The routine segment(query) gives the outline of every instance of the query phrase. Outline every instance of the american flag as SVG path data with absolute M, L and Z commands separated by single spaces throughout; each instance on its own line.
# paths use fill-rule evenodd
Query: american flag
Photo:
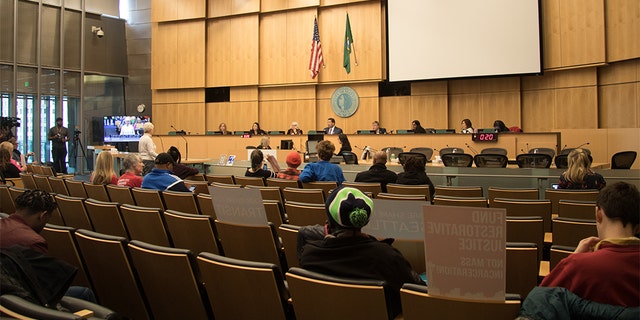
M 321 46 L 319 35 L 317 20 L 318 19 L 314 18 L 314 33 L 312 42 L 311 55 L 309 65 L 310 74 L 312 79 L 315 79 L 318 74 L 320 67 L 324 64 L 323 61 L 322 47 Z

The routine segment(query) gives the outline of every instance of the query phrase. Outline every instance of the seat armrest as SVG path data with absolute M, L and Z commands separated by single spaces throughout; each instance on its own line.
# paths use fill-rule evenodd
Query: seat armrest
M 93 317 L 101 319 L 113 319 L 111 320 L 121 319 L 122 317 L 112 310 L 97 304 L 84 300 L 68 296 L 64 296 L 60 302 L 61 305 L 72 312 L 76 312 L 82 310 L 89 310 L 93 312 Z

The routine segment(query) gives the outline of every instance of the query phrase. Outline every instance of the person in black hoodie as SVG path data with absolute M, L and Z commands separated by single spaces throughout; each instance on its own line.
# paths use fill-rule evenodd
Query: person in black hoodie
M 398 174 L 397 184 L 414 185 L 429 185 L 430 194 L 432 200 L 434 195 L 435 191 L 433 184 L 427 175 L 425 171 L 425 163 L 423 159 L 418 157 L 409 157 L 406 161 L 404 165 L 404 172 Z
M 391 183 L 396 183 L 398 177 L 396 173 L 387 169 L 386 167 L 387 157 L 386 153 L 382 151 L 377 151 L 373 156 L 373 165 L 369 169 L 369 170 L 358 173 L 355 178 L 355 182 L 380 182 L 381 184 L 382 192 L 387 192 L 386 184 Z

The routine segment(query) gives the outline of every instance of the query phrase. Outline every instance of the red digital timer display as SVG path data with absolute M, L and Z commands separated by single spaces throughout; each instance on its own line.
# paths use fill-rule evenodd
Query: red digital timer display
M 498 140 L 498 134 L 496 133 L 476 133 L 472 134 L 472 141 L 481 142 L 497 142 Z

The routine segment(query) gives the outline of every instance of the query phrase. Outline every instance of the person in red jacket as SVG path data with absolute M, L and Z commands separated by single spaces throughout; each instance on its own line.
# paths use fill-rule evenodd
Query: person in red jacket
M 640 306 L 640 238 L 636 237 L 639 231 L 640 215 L 640 194 L 635 186 L 624 182 L 618 182 L 601 190 L 597 200 L 595 217 L 597 225 L 598 235 L 581 240 L 573 254 L 563 260 L 542 280 L 541 287 L 564 287 L 584 299 L 606 304 L 634 307 Z

